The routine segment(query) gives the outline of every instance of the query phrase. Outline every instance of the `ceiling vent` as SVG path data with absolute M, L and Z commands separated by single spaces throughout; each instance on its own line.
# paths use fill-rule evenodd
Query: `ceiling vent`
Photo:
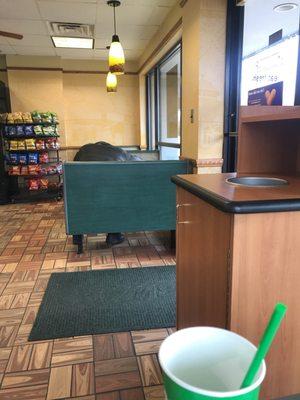
M 85 38 L 92 38 L 94 35 L 94 26 L 92 25 L 76 23 L 54 22 L 48 22 L 49 27 L 51 32 L 51 35 L 58 36 L 80 37 Z

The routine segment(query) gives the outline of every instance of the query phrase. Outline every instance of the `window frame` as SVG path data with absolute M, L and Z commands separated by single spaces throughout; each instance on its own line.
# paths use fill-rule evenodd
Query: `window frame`
M 180 40 L 148 71 L 145 77 L 146 79 L 146 118 L 147 150 L 157 150 L 161 147 L 168 147 L 180 149 L 180 154 L 181 156 L 182 138 L 182 41 Z M 161 136 L 161 129 L 159 121 L 160 113 L 160 67 L 168 61 L 179 49 L 180 53 L 180 93 L 179 91 L 180 98 L 179 102 L 181 111 L 179 128 L 180 132 L 179 139 L 180 137 L 180 143 L 174 143 L 164 142 L 160 140 Z M 154 102 L 152 98 L 151 79 L 154 79 Z M 153 124 L 153 116 L 152 118 L 153 102 L 154 104 L 154 127 Z

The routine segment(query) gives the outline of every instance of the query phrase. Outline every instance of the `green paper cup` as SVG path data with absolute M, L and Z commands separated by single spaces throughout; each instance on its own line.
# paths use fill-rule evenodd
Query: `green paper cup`
M 265 361 L 262 365 L 252 385 L 244 389 L 240 389 L 241 385 L 256 351 L 256 347 L 246 339 L 232 332 L 218 328 L 206 327 L 195 327 L 178 331 L 164 340 L 159 351 L 159 359 L 163 372 L 165 388 L 168 400 L 232 399 L 237 400 L 255 400 L 259 399 L 260 386 L 266 374 Z

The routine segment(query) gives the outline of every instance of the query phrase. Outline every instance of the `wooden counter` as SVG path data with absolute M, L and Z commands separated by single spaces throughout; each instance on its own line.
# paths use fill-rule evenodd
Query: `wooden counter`
M 261 399 L 267 400 L 300 393 L 300 204 L 300 179 L 287 177 L 290 185 L 278 188 L 246 188 L 229 185 L 225 180 L 233 174 L 217 174 L 215 175 L 189 175 L 172 178 L 177 185 L 177 325 L 178 329 L 198 325 L 210 325 L 229 329 L 242 335 L 257 345 L 275 304 L 280 300 L 289 306 L 287 315 L 266 360 L 267 364 L 267 376 L 263 387 Z

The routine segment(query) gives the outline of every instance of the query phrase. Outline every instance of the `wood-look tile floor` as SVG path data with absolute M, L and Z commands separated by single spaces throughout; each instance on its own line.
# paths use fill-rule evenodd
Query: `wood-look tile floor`
M 164 400 L 161 371 L 158 363 L 157 354 L 161 341 L 172 332 L 172 328 L 87 336 L 32 342 L 27 340 L 50 276 L 54 272 L 86 271 L 91 269 L 126 268 L 169 265 L 175 263 L 175 255 L 169 248 L 169 234 L 145 232 L 144 233 L 128 234 L 125 243 L 109 249 L 105 243 L 105 236 L 89 237 L 83 254 L 78 256 L 70 238 L 65 233 L 63 203 L 50 203 L 0 206 L 0 400 L 49 400 L 58 399 L 107 400 Z

